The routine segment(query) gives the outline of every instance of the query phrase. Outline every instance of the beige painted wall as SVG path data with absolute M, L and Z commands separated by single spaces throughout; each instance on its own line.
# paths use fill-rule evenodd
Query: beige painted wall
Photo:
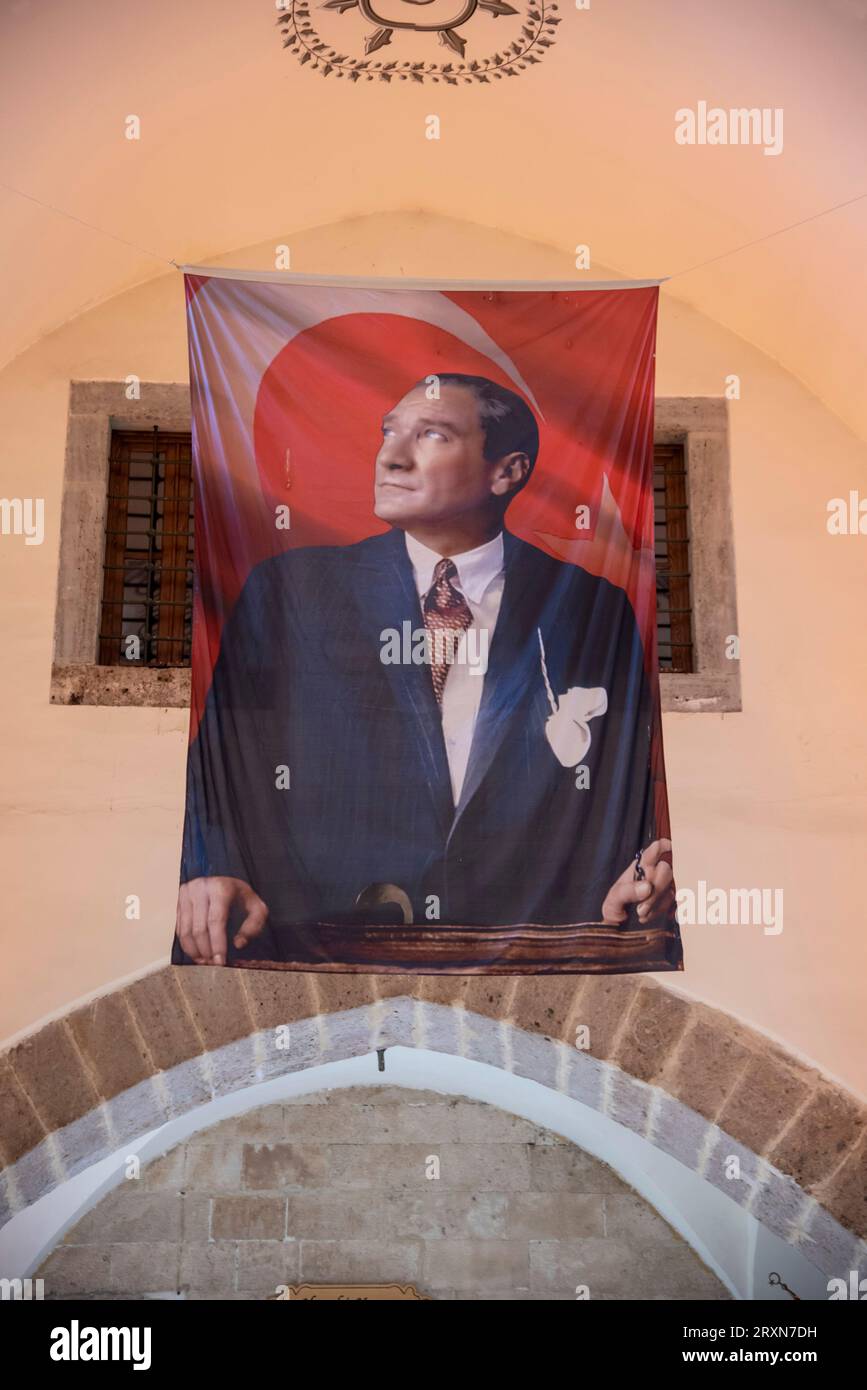
M 685 928 L 686 970 L 675 986 L 761 1027 L 862 1094 L 867 1094 L 864 987 L 867 948 L 860 894 L 865 836 L 865 750 L 864 539 L 826 534 L 826 500 L 866 485 L 867 448 L 794 379 L 746 343 L 662 292 L 658 395 L 722 395 L 726 374 L 740 374 L 743 398 L 731 405 L 732 461 L 744 710 L 736 715 L 666 715 L 665 733 L 678 885 L 784 889 L 784 931 L 772 937 L 755 926 Z M 20 537 L 0 537 L 0 647 L 5 659 L 0 704 L 3 734 L 2 795 L 3 974 L 0 983 L 0 1036 L 6 1037 L 166 957 L 174 921 L 187 721 L 183 711 L 50 706 L 48 701 L 68 385 L 70 378 L 187 380 L 182 281 L 174 273 L 99 306 L 44 339 L 0 373 L 0 495 L 46 498 L 46 543 L 27 548 Z M 293 269 L 319 272 L 501 278 L 563 278 L 562 256 L 552 249 L 486 228 L 406 212 L 341 223 L 292 238 Z M 271 267 L 272 247 L 225 256 L 225 264 Z M 127 922 L 123 902 L 130 892 L 142 896 L 142 921 Z

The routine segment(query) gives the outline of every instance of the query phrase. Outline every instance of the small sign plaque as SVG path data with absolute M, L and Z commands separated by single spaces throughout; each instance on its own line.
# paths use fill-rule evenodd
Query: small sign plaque
M 424 1295 L 420 1294 L 414 1285 L 385 1284 L 381 1285 L 324 1285 L 302 1284 L 295 1286 L 284 1286 L 277 1295 L 278 1299 L 288 1301 L 311 1301 L 316 1300 L 335 1301 L 428 1301 Z

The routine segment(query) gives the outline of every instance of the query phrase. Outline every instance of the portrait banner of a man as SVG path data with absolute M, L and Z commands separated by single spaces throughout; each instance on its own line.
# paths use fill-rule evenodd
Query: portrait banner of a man
M 179 896 L 172 959 L 177 964 L 375 973 L 615 973 L 682 969 L 659 715 L 653 506 L 653 420 L 657 282 L 545 287 L 349 280 L 191 268 L 186 273 L 195 481 L 195 582 L 191 723 Z

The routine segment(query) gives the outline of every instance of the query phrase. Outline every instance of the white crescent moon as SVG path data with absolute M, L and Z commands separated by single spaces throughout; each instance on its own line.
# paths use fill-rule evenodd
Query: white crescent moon
M 220 434 L 225 455 L 253 457 L 253 414 L 261 379 L 276 355 L 298 334 L 322 322 L 349 314 L 378 313 L 411 318 L 439 327 L 497 364 L 542 415 L 534 396 L 514 364 L 474 318 L 438 290 L 380 289 L 254 282 L 220 277 L 211 278 L 199 288 L 188 307 L 190 360 L 200 370 L 191 374 L 191 389 L 195 392 L 195 379 L 208 382 L 211 396 L 221 399 Z M 216 422 L 206 400 L 194 400 L 196 422 L 205 429 Z M 255 331 L 238 335 L 236 325 L 254 320 Z

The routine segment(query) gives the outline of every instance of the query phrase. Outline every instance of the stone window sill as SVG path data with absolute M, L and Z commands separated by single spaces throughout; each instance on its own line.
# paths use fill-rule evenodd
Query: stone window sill
M 156 668 L 111 666 L 77 663 L 55 663 L 52 669 L 50 703 L 64 705 L 141 706 L 168 708 L 190 708 L 191 674 L 189 668 Z

